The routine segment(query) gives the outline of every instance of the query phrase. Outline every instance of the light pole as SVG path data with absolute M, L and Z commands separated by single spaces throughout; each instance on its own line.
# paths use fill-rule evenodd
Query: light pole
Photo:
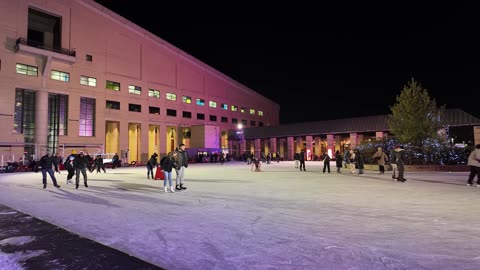
M 243 153 L 242 152 L 243 136 L 243 127 L 242 123 L 239 123 L 237 126 L 238 132 L 237 130 L 237 134 L 241 135 L 240 136 L 240 145 L 239 149 L 240 157 Z

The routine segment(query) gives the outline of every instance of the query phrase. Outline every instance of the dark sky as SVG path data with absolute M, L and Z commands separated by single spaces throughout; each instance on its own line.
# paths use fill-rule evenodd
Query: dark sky
M 325 8 L 313 7 L 285 7 L 276 12 L 256 12 L 229 14 L 215 17 L 213 12 L 192 17 L 181 13 L 173 13 L 177 18 L 165 18 L 162 13 L 148 5 L 135 7 L 126 5 L 128 1 L 98 0 L 99 3 L 144 28 L 230 77 L 279 104 L 281 123 L 287 123 L 383 114 L 387 114 L 404 85 L 412 78 L 420 82 L 439 105 L 444 105 L 448 108 L 459 108 L 480 118 L 480 25 L 473 7 L 460 3 L 439 6 L 428 4 L 421 6 L 404 2 L 400 5 L 384 7 L 363 5 Z

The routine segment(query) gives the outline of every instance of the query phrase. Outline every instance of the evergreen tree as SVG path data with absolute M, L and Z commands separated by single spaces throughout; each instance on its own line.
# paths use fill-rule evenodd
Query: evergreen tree
M 388 123 L 390 129 L 398 140 L 403 143 L 409 143 L 420 146 L 424 140 L 438 137 L 437 132 L 442 127 L 441 118 L 444 110 L 444 106 L 437 108 L 435 100 L 431 99 L 426 89 L 422 88 L 422 86 L 412 78 L 412 80 L 405 86 L 400 94 L 396 99 L 396 103 L 390 107 L 392 114 L 389 116 Z

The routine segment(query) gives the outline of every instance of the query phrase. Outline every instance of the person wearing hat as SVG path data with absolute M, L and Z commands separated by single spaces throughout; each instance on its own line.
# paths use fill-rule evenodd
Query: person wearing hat
M 81 173 L 82 173 L 84 181 L 84 185 L 88 188 L 87 179 L 86 169 L 88 168 L 88 161 L 86 157 L 85 158 L 84 153 L 85 152 L 81 151 L 74 160 L 73 166 L 75 170 L 76 178 L 76 189 L 78 189 L 79 185 L 80 172 Z
M 67 184 L 72 183 L 72 179 L 75 174 L 75 170 L 73 166 L 73 164 L 74 160 L 77 155 L 77 154 L 76 150 L 72 150 L 70 155 L 65 159 L 64 166 L 68 173 L 66 182 Z
M 47 185 L 46 174 L 48 173 L 55 187 L 60 188 L 60 187 L 57 183 L 52 166 L 54 166 L 55 170 L 55 172 L 58 172 L 58 168 L 57 159 L 52 156 L 50 150 L 48 153 L 41 158 L 39 162 L 39 166 L 41 166 L 42 176 L 43 188 L 45 189 Z
M 404 177 L 404 160 L 405 162 L 404 151 L 405 153 L 403 146 L 397 146 L 394 151 L 395 157 L 395 161 L 397 165 L 398 170 L 398 174 L 397 181 L 404 182 L 407 180 Z

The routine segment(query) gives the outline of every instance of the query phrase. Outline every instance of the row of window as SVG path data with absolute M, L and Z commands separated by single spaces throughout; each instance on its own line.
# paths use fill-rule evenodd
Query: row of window
M 38 76 L 38 67 L 32 66 L 16 63 L 16 71 L 18 74 L 22 74 L 30 76 Z M 70 82 L 70 74 L 65 72 L 55 70 L 51 70 L 50 78 L 53 80 L 57 80 L 66 82 Z M 97 82 L 96 78 L 81 75 L 80 78 L 80 84 L 93 87 L 97 87 Z M 120 83 L 112 81 L 106 80 L 106 89 L 114 91 L 120 91 Z M 142 91 L 140 86 L 129 85 L 128 90 L 130 94 L 141 95 Z M 148 96 L 151 97 L 160 98 L 160 91 L 153 89 L 149 89 Z M 166 93 L 166 100 L 177 101 L 177 95 L 173 93 Z M 188 96 L 182 96 L 182 102 L 186 104 L 192 104 L 192 97 Z M 196 105 L 201 106 L 205 106 L 205 99 L 196 98 Z M 208 106 L 211 108 L 217 108 L 217 102 L 213 101 L 209 101 Z M 224 103 L 220 104 L 220 108 L 224 110 L 228 110 L 228 105 Z M 238 107 L 234 105 L 230 106 L 231 111 L 238 111 Z M 247 108 L 241 106 L 240 111 L 242 113 L 247 113 Z M 256 111 L 255 109 L 249 109 L 249 114 L 255 115 Z M 263 111 L 258 110 L 257 112 L 259 116 L 264 116 Z
M 106 108 L 109 109 L 120 110 L 120 102 L 107 100 L 106 103 Z M 137 104 L 133 104 L 129 103 L 129 111 L 134 112 L 141 112 L 142 110 L 141 105 Z M 160 107 L 149 106 L 149 114 L 155 114 L 160 115 Z M 166 109 L 166 115 L 176 117 L 177 115 L 177 110 L 171 109 Z M 187 111 L 182 111 L 182 117 L 190 119 L 192 118 L 192 113 Z M 196 119 L 201 120 L 205 120 L 205 114 L 201 113 L 197 113 Z M 209 120 L 213 122 L 217 122 L 217 116 L 213 115 L 209 115 Z M 221 123 L 228 123 L 228 118 L 221 116 Z M 238 119 L 232 117 L 231 122 L 233 124 L 238 124 Z M 251 120 L 249 125 L 253 127 L 256 126 L 256 121 Z M 244 126 L 247 126 L 247 120 L 242 119 L 241 121 Z M 258 126 L 263 126 L 263 122 L 258 122 Z

